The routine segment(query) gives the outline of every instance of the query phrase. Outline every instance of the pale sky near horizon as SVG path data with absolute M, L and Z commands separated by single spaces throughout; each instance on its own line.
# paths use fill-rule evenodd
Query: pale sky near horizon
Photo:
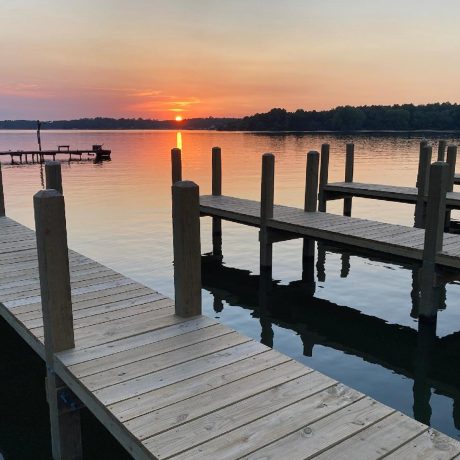
M 446 102 L 460 102 L 459 80 L 460 70 L 460 0 L 89 0 L 0 0 L 0 119 L 58 119 L 103 116 L 170 119 L 179 114 L 185 117 L 216 116 L 239 116 L 266 111 L 273 107 L 315 109 L 320 110 L 342 105 Z

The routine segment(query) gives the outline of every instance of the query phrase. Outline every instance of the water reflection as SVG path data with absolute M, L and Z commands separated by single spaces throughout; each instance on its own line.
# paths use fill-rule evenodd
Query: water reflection
M 176 147 L 182 150 L 182 134 L 181 132 L 177 132 L 176 137 Z
M 460 380 L 460 369 L 456 364 L 460 350 L 460 331 L 440 338 L 436 334 L 436 324 L 418 323 L 418 330 L 398 324 L 393 324 L 344 305 L 339 305 L 316 296 L 315 276 L 307 275 L 284 286 L 271 278 L 269 271 L 262 271 L 260 276 L 246 270 L 225 266 L 222 258 L 209 254 L 202 257 L 202 278 L 203 288 L 213 295 L 216 314 L 220 313 L 226 304 L 251 310 L 251 316 L 259 320 L 260 326 L 260 341 L 271 348 L 274 340 L 274 326 L 294 331 L 300 338 L 303 346 L 302 354 L 309 357 L 313 356 L 315 346 L 321 345 L 358 357 L 370 363 L 376 364 L 413 381 L 413 403 L 411 416 L 424 423 L 430 424 L 432 411 L 430 403 L 432 392 L 453 399 L 453 424 L 460 430 L 460 390 L 458 384 Z M 408 311 L 412 316 L 417 314 L 419 298 L 419 266 L 405 264 L 403 269 L 412 271 L 414 283 L 411 287 L 412 310 Z M 316 266 L 318 280 L 324 280 L 326 254 L 337 249 L 319 244 Z M 350 271 L 350 253 L 343 252 L 342 257 L 341 277 L 347 277 Z

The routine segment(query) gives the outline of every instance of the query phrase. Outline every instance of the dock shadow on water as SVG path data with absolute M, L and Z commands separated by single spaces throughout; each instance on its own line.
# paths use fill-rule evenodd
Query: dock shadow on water
M 351 270 L 350 253 L 335 247 L 326 247 L 319 243 L 315 267 L 303 272 L 301 279 L 284 284 L 272 279 L 270 271 L 256 275 L 247 270 L 226 266 L 222 257 L 207 254 L 202 257 L 202 287 L 212 295 L 214 312 L 219 315 L 227 308 L 239 307 L 250 311 L 250 315 L 259 322 L 260 342 L 272 348 L 278 331 L 286 330 L 294 333 L 301 339 L 301 350 L 290 350 L 290 356 L 303 355 L 302 361 L 316 369 L 322 358 L 313 361 L 315 354 L 322 354 L 321 349 L 333 350 L 357 358 L 410 382 L 412 396 L 402 387 L 400 398 L 408 400 L 406 410 L 399 408 L 422 423 L 432 425 L 432 395 L 442 396 L 452 401 L 452 412 L 450 420 L 444 419 L 441 429 L 455 435 L 455 430 L 460 430 L 460 367 L 456 365 L 460 351 L 460 331 L 438 338 L 435 323 L 427 324 L 422 322 L 414 323 L 415 328 L 404 325 L 390 323 L 385 320 L 344 305 L 340 305 L 320 297 L 317 284 L 326 281 L 325 260 L 326 254 L 332 252 L 340 254 L 341 262 L 340 278 L 346 278 Z M 408 301 L 407 316 L 417 317 L 420 298 L 419 272 L 420 268 L 405 261 L 399 261 L 398 267 L 412 272 L 412 286 L 408 285 L 412 306 Z M 373 396 L 388 404 L 385 385 L 381 381 L 380 395 L 378 389 L 374 388 Z M 438 289 L 440 310 L 445 308 L 445 288 Z M 325 368 L 330 376 L 344 380 L 340 370 L 335 376 L 333 369 L 326 364 Z M 354 378 L 353 383 L 355 387 L 364 391 L 363 387 Z M 369 255 L 372 260 L 384 260 Z
M 46 401 L 45 384 L 45 365 L 43 361 L 13 330 L 4 320 L 0 317 L 0 349 L 9 351 L 3 353 L 0 367 L 0 460 L 48 460 L 52 459 L 51 452 L 49 417 L 49 408 Z M 127 460 L 132 458 L 95 418 L 87 409 L 82 409 L 83 448 L 84 458 L 88 459 Z

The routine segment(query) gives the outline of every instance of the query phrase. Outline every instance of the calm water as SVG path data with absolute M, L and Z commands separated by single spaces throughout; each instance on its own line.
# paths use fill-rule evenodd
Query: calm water
M 460 370 L 458 362 L 460 337 L 460 283 L 447 284 L 445 307 L 438 315 L 437 336 L 432 345 L 432 360 L 427 377 L 420 377 L 431 355 L 417 337 L 417 321 L 410 315 L 413 309 L 412 280 L 416 267 L 405 262 L 389 260 L 323 246 L 319 246 L 314 283 L 301 283 L 301 240 L 275 244 L 273 274 L 275 286 L 269 298 L 269 313 L 259 306 L 268 300 L 259 295 L 257 230 L 223 222 L 223 264 L 205 255 L 211 251 L 210 218 L 202 221 L 203 289 L 204 312 L 241 332 L 274 348 L 403 412 L 427 423 L 456 438 L 460 438 Z M 263 152 L 276 153 L 276 203 L 303 206 L 306 151 L 319 148 L 324 141 L 331 144 L 330 181 L 343 180 L 345 142 L 355 141 L 355 181 L 414 186 L 420 136 L 380 136 L 288 135 L 201 132 L 42 132 L 44 148 L 53 148 L 59 144 L 68 144 L 76 148 L 101 143 L 112 150 L 112 161 L 98 164 L 89 161 L 62 163 L 70 247 L 167 295 L 173 296 L 173 281 L 170 197 L 170 149 L 178 145 L 183 147 L 183 177 L 198 182 L 202 193 L 210 193 L 210 151 L 212 146 L 221 146 L 223 154 L 223 193 L 258 200 L 260 189 L 260 157 Z M 47 410 L 42 386 L 43 366 L 1 323 L 1 347 L 9 353 L 0 370 L 0 451 L 8 458 L 48 458 Z M 2 158 L 7 215 L 33 228 L 32 195 L 42 187 L 43 173 L 39 165 L 8 165 L 9 158 Z M 414 208 L 409 205 L 354 199 L 352 215 L 393 223 L 412 225 Z M 93 450 L 102 436 L 108 444 L 107 458 L 123 458 L 123 453 L 86 413 L 85 424 L 87 458 L 104 458 Z M 36 148 L 34 132 L 0 132 L 0 150 Z M 328 211 L 341 213 L 342 201 L 328 203 Z M 448 139 L 459 143 L 459 136 Z

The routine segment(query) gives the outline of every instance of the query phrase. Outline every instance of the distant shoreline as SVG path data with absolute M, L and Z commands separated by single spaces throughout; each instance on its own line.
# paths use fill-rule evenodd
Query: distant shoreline
M 413 130 L 243 130 L 239 131 L 235 130 L 201 129 L 182 129 L 178 128 L 149 129 L 133 128 L 116 129 L 74 128 L 62 128 L 58 129 L 52 128 L 48 128 L 42 129 L 42 131 L 53 132 L 134 132 L 138 131 L 147 132 L 147 131 L 158 132 L 166 131 L 171 132 L 201 132 L 237 133 L 260 134 L 336 134 L 340 135 L 353 134 L 421 134 L 425 133 L 436 134 L 443 134 L 447 133 L 456 134 L 460 134 L 460 130 L 449 129 L 447 130 L 425 129 Z M 12 128 L 0 128 L 0 132 L 15 132 L 19 131 L 35 133 L 36 129 Z

